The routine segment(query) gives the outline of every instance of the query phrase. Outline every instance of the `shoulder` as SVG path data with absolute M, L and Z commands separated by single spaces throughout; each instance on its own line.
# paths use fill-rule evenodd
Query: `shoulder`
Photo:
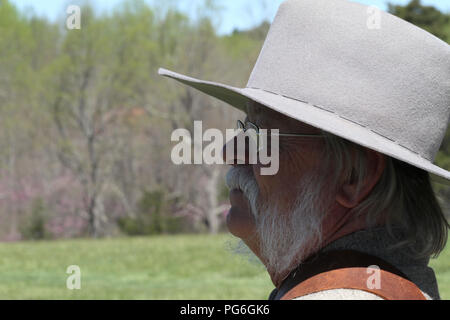
M 291 300 L 385 300 L 377 295 L 363 290 L 353 289 L 330 289 L 308 294 L 303 296 L 297 297 Z M 427 300 L 432 300 L 430 296 L 424 292 L 422 292 Z
M 382 298 L 372 293 L 366 291 L 354 289 L 330 289 L 308 294 L 303 296 L 297 297 L 291 300 L 383 300 Z

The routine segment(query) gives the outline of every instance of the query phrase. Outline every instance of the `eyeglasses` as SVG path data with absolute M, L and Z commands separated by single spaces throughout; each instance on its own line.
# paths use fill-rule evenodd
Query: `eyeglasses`
M 238 119 L 237 124 L 237 129 L 238 129 L 242 130 L 245 134 L 245 132 L 250 129 L 255 131 L 256 137 L 252 135 L 248 135 L 253 141 L 256 145 L 258 152 L 262 150 L 262 146 L 260 144 L 260 139 L 258 139 L 258 136 L 263 134 L 260 131 L 260 127 L 257 125 L 249 121 L 246 121 L 245 123 Z M 304 134 L 284 133 L 271 133 L 270 135 L 278 136 L 291 137 L 297 137 L 314 138 L 323 137 L 323 135 L 321 134 Z

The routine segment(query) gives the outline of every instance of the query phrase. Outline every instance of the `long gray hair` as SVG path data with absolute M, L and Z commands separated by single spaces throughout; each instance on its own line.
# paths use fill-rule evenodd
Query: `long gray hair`
M 387 225 L 390 235 L 398 241 L 396 247 L 408 246 L 417 257 L 435 257 L 444 249 L 447 239 L 449 226 L 433 190 L 429 173 L 399 160 L 386 156 L 386 167 L 378 182 L 371 192 L 358 206 L 353 209 L 356 214 L 366 213 L 369 226 L 374 225 L 378 217 L 383 213 L 387 213 Z M 355 180 L 359 184 L 365 179 L 367 163 L 365 148 L 351 142 L 328 133 L 323 132 L 326 138 L 325 158 L 329 166 L 333 166 L 335 170 L 335 180 L 342 177 Z M 358 155 L 352 159 L 351 153 Z

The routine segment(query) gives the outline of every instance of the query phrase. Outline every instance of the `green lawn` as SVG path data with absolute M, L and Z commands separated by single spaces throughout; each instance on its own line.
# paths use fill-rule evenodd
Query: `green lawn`
M 231 253 L 227 244 L 229 240 L 236 241 L 230 235 L 179 235 L 148 237 L 90 240 L 86 239 L 57 241 L 6 243 L 0 244 L 0 299 L 266 299 L 272 288 L 270 280 L 263 268 Z M 450 300 L 450 250 L 446 250 L 432 265 L 437 273 L 442 298 Z M 78 265 L 81 270 L 81 290 L 66 289 L 66 270 L 69 265 Z

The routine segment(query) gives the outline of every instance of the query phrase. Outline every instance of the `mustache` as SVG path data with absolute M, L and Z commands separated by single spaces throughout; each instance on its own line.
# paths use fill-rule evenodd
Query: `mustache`
M 227 172 L 226 177 L 226 184 L 230 191 L 232 189 L 237 189 L 241 190 L 249 202 L 253 215 L 257 215 L 257 204 L 259 192 L 259 187 L 255 178 L 253 172 L 251 168 L 242 167 L 236 166 L 238 167 L 233 167 Z
M 248 189 L 249 185 L 256 183 L 255 178 L 251 169 L 247 168 L 239 167 L 233 167 L 226 173 L 226 184 L 229 190 L 235 189 L 239 189 L 245 193 L 246 189 Z

